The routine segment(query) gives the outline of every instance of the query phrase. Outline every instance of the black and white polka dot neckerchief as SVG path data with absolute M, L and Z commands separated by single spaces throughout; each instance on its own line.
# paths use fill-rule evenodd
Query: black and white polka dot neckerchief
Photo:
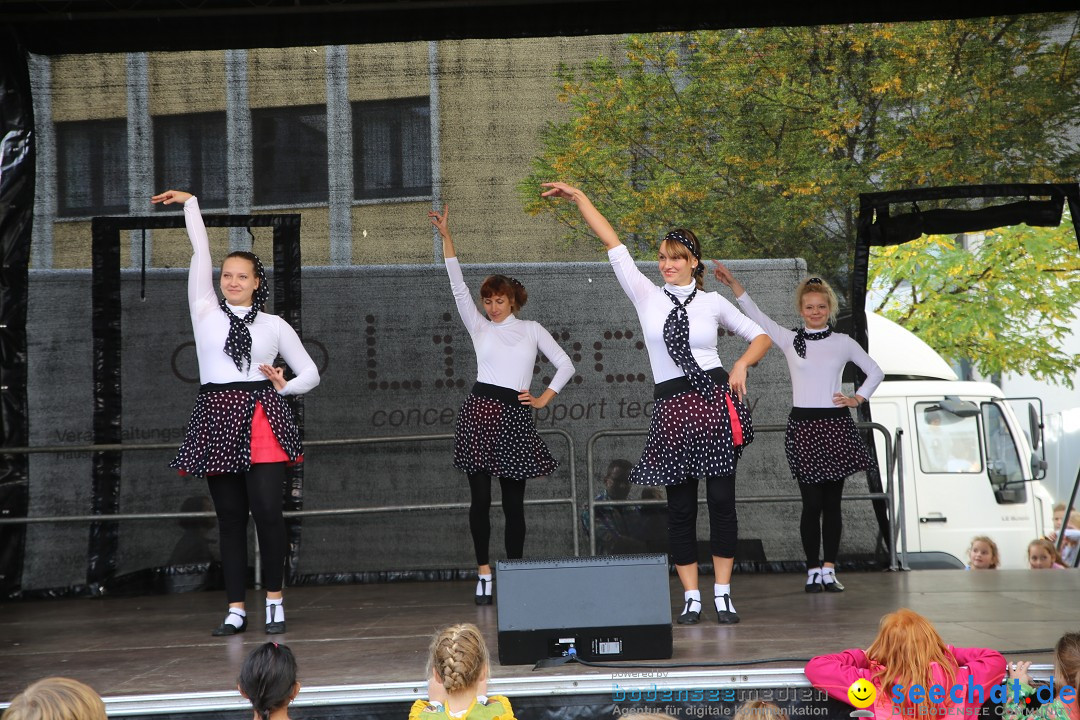
M 242 317 L 231 310 L 225 298 L 220 300 L 220 307 L 229 320 L 230 328 L 223 350 L 233 361 L 239 372 L 250 369 L 252 340 L 248 325 L 252 324 L 269 297 L 269 288 L 261 261 L 256 257 L 255 266 L 255 273 L 259 283 L 253 294 L 251 309 Z
M 697 291 L 696 287 L 683 302 L 665 288 L 664 292 L 675 306 L 669 313 L 664 323 L 663 336 L 667 350 L 672 359 L 682 370 L 694 389 L 707 401 L 715 402 L 716 382 L 700 366 L 692 354 L 689 342 L 689 320 L 686 306 L 695 298 Z
M 793 346 L 800 358 L 806 359 L 806 340 L 815 341 L 822 340 L 828 337 L 832 334 L 832 330 L 831 326 L 827 326 L 824 330 L 817 332 L 808 332 L 802 327 L 794 329 L 796 334 L 793 342 Z

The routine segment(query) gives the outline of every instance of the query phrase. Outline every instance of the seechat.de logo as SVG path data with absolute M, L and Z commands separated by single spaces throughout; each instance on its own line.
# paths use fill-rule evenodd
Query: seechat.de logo
M 865 709 L 873 705 L 876 699 L 876 689 L 872 683 L 865 679 L 861 678 L 851 684 L 848 690 L 848 697 L 850 704 L 859 709 L 849 714 L 852 717 L 873 717 L 874 713 Z

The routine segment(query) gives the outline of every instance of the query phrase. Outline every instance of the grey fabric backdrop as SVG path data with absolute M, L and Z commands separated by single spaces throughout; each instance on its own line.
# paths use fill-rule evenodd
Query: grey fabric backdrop
M 303 279 L 304 342 L 322 372 L 322 384 L 305 398 L 307 439 L 452 433 L 455 413 L 475 378 L 475 359 L 441 266 L 306 267 Z M 606 263 L 465 265 L 465 279 L 474 291 L 489 272 L 513 273 L 531 290 L 522 318 L 541 321 L 574 359 L 578 374 L 549 407 L 537 412 L 538 427 L 569 431 L 575 442 L 580 504 L 595 492 L 586 473 L 585 452 L 589 435 L 601 429 L 646 429 L 652 382 L 636 316 Z M 126 443 L 179 442 L 199 384 L 185 297 L 186 270 L 148 270 L 147 299 L 140 299 L 138 272 L 123 272 L 123 426 Z M 77 444 L 91 442 L 90 276 L 88 271 L 31 271 L 29 324 L 31 444 Z M 465 510 L 304 519 L 299 570 L 301 574 L 469 567 L 473 561 Z M 464 477 L 452 467 L 452 441 L 308 449 L 304 492 L 306 509 L 465 501 L 468 494 Z M 124 455 L 120 512 L 176 512 L 187 497 L 207 494 L 203 480 L 181 477 L 167 467 L 172 451 L 129 452 Z M 63 587 L 86 581 L 87 528 L 82 525 L 31 525 L 23 581 L 24 590 Z M 90 458 L 74 452 L 31 457 L 31 515 L 83 514 L 89 512 Z M 797 504 L 745 504 L 740 507 L 741 538 L 761 538 L 768 560 L 800 560 Z M 798 495 L 784 460 L 782 434 L 761 434 L 745 454 L 738 471 L 739 496 Z M 783 323 L 795 324 L 789 293 L 805 270 L 801 260 L 732 262 L 762 308 Z M 164 565 L 183 531 L 175 520 L 121 523 L 119 573 Z M 756 425 L 785 423 L 791 388 L 782 356 L 773 350 L 750 376 L 750 397 Z M 573 554 L 569 506 L 543 506 L 528 509 L 527 558 Z M 872 553 L 877 536 L 868 501 L 846 503 L 844 552 Z M 526 498 L 560 497 L 570 493 L 566 442 L 548 435 L 549 446 L 563 464 L 551 478 L 530 481 Z M 614 457 L 637 461 L 644 436 L 602 439 L 596 446 L 597 476 Z M 739 338 L 720 337 L 720 356 L 728 366 L 746 346 Z M 493 509 L 493 558 L 502 558 L 501 513 Z M 538 394 L 554 368 L 539 362 L 532 390 Z M 865 479 L 858 476 L 847 484 L 849 492 L 866 491 Z M 646 274 L 656 275 L 654 263 L 640 263 Z M 705 537 L 704 513 L 698 531 Z

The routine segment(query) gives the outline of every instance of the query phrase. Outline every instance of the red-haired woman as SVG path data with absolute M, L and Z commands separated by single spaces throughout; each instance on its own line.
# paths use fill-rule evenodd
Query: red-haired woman
M 524 493 L 527 479 L 548 476 L 558 465 L 537 433 L 530 408 L 544 408 L 575 374 L 570 358 L 540 323 L 518 319 L 516 314 L 527 301 L 527 293 L 520 281 L 502 274 L 486 277 L 479 291 L 487 318 L 479 312 L 463 279 L 448 226 L 448 208 L 428 214 L 442 237 L 444 259 L 457 309 L 472 340 L 477 359 L 477 380 L 460 411 L 457 424 L 453 465 L 468 475 L 471 493 L 470 526 L 478 568 L 475 604 L 491 605 L 493 584 L 489 556 L 491 485 L 492 475 L 500 479 L 505 526 L 505 551 L 508 559 L 522 558 L 525 534 Z M 536 397 L 529 390 L 538 350 L 558 368 L 548 388 Z
M 752 439 L 752 420 L 741 400 L 746 391 L 747 368 L 760 360 L 772 344 L 763 330 L 719 294 L 703 292 L 701 250 L 695 234 L 681 228 L 668 233 L 658 247 L 658 268 L 665 283 L 660 287 L 642 273 L 610 224 L 580 190 L 559 182 L 544 184 L 543 196 L 564 198 L 575 203 L 585 221 L 608 249 L 608 256 L 620 284 L 638 313 L 654 379 L 654 408 L 644 451 L 630 478 L 633 483 L 666 487 L 670 553 L 684 589 L 684 609 L 677 621 L 681 624 L 699 623 L 702 605 L 698 581 L 696 533 L 699 477 L 705 476 L 714 572 L 714 604 L 719 624 L 740 622 L 730 595 L 730 581 L 737 542 L 737 518 L 735 502 L 735 470 L 741 451 Z M 750 343 L 748 348 L 727 373 L 717 353 L 718 329 L 728 329 Z
M 805 667 L 805 675 L 815 688 L 824 690 L 835 699 L 851 704 L 849 688 L 860 679 L 873 685 L 876 695 L 873 708 L 877 720 L 899 717 L 971 717 L 977 714 L 991 687 L 1000 683 L 1006 671 L 1005 658 L 995 650 L 982 648 L 960 648 L 946 645 L 929 620 L 907 608 L 886 615 L 881 619 L 877 636 L 867 650 L 850 649 L 838 654 L 814 657 Z M 934 702 L 928 696 L 928 691 L 934 684 L 944 688 L 944 696 Z M 924 689 L 921 694 L 908 692 L 916 684 Z M 950 693 L 954 686 L 961 686 L 962 690 Z M 980 701 L 968 703 L 973 694 Z

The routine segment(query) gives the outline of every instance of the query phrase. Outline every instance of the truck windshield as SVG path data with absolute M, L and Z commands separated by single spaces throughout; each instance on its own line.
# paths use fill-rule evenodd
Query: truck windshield
M 917 403 L 916 408 L 916 425 L 921 466 L 923 471 L 929 473 L 982 473 L 983 461 L 980 451 L 978 420 L 976 416 L 960 417 L 945 410 L 937 403 Z

